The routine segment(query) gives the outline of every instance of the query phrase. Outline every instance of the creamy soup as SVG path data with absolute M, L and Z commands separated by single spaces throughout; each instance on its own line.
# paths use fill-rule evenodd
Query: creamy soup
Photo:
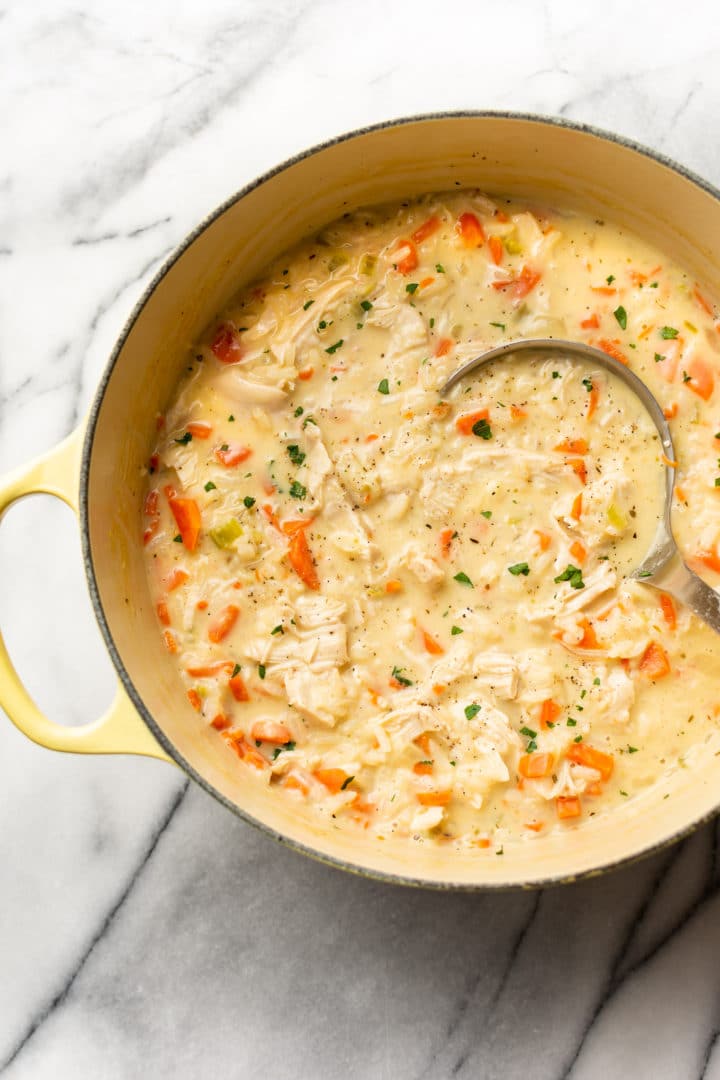
M 277 261 L 255 286 L 242 292 L 187 357 L 188 374 L 159 425 L 159 441 L 150 463 L 143 526 L 149 579 L 162 634 L 199 724 L 212 726 L 236 762 L 239 790 L 251 775 L 276 789 L 276 798 L 304 802 L 333 827 L 490 850 L 578 826 L 718 750 L 720 638 L 665 594 L 627 577 L 651 546 L 663 505 L 663 456 L 657 432 L 637 398 L 606 370 L 558 357 L 504 360 L 470 375 L 443 400 L 438 390 L 458 365 L 506 339 L 549 336 L 587 341 L 627 364 L 649 384 L 670 419 L 678 457 L 674 526 L 687 559 L 713 583 L 720 581 L 720 416 L 715 385 L 720 339 L 712 302 L 680 267 L 627 231 L 604 221 L 462 191 L 349 215 Z

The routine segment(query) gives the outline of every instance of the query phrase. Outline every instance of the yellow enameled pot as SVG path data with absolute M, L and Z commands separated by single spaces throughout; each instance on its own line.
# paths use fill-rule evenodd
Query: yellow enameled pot
M 460 856 L 449 847 L 401 842 L 321 829 L 311 816 L 244 773 L 214 730 L 199 726 L 159 634 L 146 580 L 141 537 L 142 471 L 151 451 L 157 412 L 164 412 L 181 373 L 186 347 L 241 286 L 253 278 L 280 252 L 352 207 L 468 185 L 485 191 L 574 206 L 627 225 L 685 265 L 709 289 L 720 295 L 720 192 L 672 162 L 605 133 L 564 122 L 517 114 L 451 113 L 394 121 L 338 138 L 285 163 L 233 196 L 187 238 L 148 287 L 117 343 L 85 424 L 48 454 L 0 481 L 0 513 L 25 494 L 45 491 L 62 499 L 78 512 L 88 583 L 98 620 L 120 680 L 117 700 L 103 718 L 83 728 L 57 726 L 40 712 L 21 683 L 0 636 L 0 703 L 16 726 L 37 743 L 52 749 L 85 753 L 137 753 L 175 763 L 227 807 L 297 849 L 344 868 L 402 883 L 449 888 L 533 887 L 587 876 L 646 854 L 682 836 L 720 810 L 720 758 L 712 758 L 700 771 L 679 770 L 669 783 L 603 817 L 585 821 L 582 826 L 506 848 L 503 858 L 482 851 Z

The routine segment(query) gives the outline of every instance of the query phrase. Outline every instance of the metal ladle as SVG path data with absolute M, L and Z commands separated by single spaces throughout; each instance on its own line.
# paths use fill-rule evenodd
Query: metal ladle
M 664 512 L 651 548 L 643 561 L 629 576 L 634 579 L 668 593 L 688 607 L 714 630 L 720 634 L 720 596 L 686 565 L 680 554 L 672 531 L 671 518 L 672 499 L 675 480 L 675 467 L 665 464 L 665 497 Z M 670 429 L 659 404 L 644 382 L 626 366 L 600 350 L 582 343 L 555 339 L 523 339 L 509 342 L 485 352 L 464 364 L 450 376 L 439 392 L 444 397 L 469 373 L 491 362 L 519 353 L 548 354 L 580 358 L 607 369 L 628 386 L 640 400 L 652 419 L 659 433 L 665 457 L 668 461 L 674 461 L 674 451 Z

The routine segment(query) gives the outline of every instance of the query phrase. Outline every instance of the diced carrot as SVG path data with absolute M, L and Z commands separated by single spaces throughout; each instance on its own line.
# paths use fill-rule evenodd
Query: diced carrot
M 239 616 L 240 612 L 239 608 L 234 605 L 228 605 L 221 613 L 216 622 L 213 623 L 208 630 L 208 639 L 214 643 L 218 643 L 224 640 L 233 628 Z
M 464 212 L 459 216 L 456 227 L 464 246 L 470 248 L 476 248 L 482 245 L 485 239 L 485 234 L 482 226 L 476 215 L 471 212 Z
M 567 463 L 572 469 L 578 477 L 583 485 L 585 485 L 587 480 L 587 468 L 585 462 L 582 458 L 575 458 L 573 459 L 568 459 Z
M 628 273 L 633 284 L 637 285 L 641 285 L 645 284 L 648 280 L 648 275 L 636 270 L 632 270 Z
M 528 779 L 532 779 L 543 778 L 550 774 L 554 762 L 554 758 L 552 754 L 544 753 L 534 753 L 521 756 L 518 763 L 518 769 L 521 775 Z
M 165 646 L 168 652 L 172 654 L 176 654 L 178 650 L 177 642 L 173 634 L 170 630 L 165 630 L 162 635 Z
M 228 682 L 228 686 L 234 699 L 239 702 L 245 702 L 250 700 L 250 696 L 245 683 L 241 675 L 237 674 L 230 678 Z
M 661 645 L 656 642 L 650 642 L 644 651 L 639 662 L 639 670 L 646 677 L 653 681 L 658 680 L 670 674 L 671 668 L 667 654 Z
M 654 328 L 652 324 L 646 324 L 637 336 L 639 340 L 643 340 L 648 337 Z
M 297 790 L 305 795 L 309 794 L 310 788 L 303 778 L 293 771 L 286 776 L 282 782 L 284 787 L 290 790 Z
M 554 447 L 556 451 L 565 453 L 582 455 L 587 454 L 589 449 L 587 441 L 583 438 L 577 438 L 573 439 L 567 439 Z
M 678 461 L 673 459 L 668 458 L 664 453 L 660 453 L 660 457 L 662 461 L 667 467 L 672 468 L 678 468 Z
M 711 369 L 705 361 L 698 357 L 691 362 L 688 368 L 688 374 L 690 378 L 686 385 L 696 394 L 706 401 L 712 396 L 714 388 L 714 377 Z
M 615 288 L 607 286 L 597 286 L 595 287 L 591 286 L 591 291 L 599 295 L 606 296 L 614 296 L 617 291 Z
M 284 745 L 291 741 L 293 735 L 284 723 L 268 719 L 256 721 L 251 730 L 251 737 L 255 740 L 280 745 Z
M 454 345 L 454 340 L 451 338 L 445 337 L 440 339 L 435 350 L 435 357 L 441 357 L 448 354 Z
M 443 655 L 445 651 L 438 641 L 425 631 L 421 629 L 421 633 L 424 646 L 426 650 L 429 654 L 438 656 Z
M 217 461 L 226 467 L 233 467 L 247 460 L 252 455 L 252 449 L 239 443 L 232 443 L 230 444 L 225 444 L 226 448 L 221 447 L 215 448 L 214 455 Z
M 700 291 L 699 287 L 696 285 L 693 292 L 693 295 L 699 305 L 708 315 L 713 316 L 713 308 L 709 302 Z
M 307 528 L 313 524 L 314 518 L 308 518 L 304 519 L 290 519 L 282 523 L 281 530 L 286 536 L 293 536 L 299 530 Z
M 299 529 L 292 535 L 288 548 L 288 558 L 291 565 L 302 581 L 311 589 L 316 590 L 320 589 L 320 583 L 304 529 Z
M 544 827 L 544 822 L 528 822 L 523 825 L 527 829 L 536 832 L 540 832 Z
M 434 416 L 440 419 L 444 419 L 449 413 L 451 409 L 450 403 L 443 401 L 432 407 L 432 412 Z
M 518 300 L 523 298 L 529 294 L 541 280 L 541 274 L 533 270 L 527 266 L 523 266 L 520 274 L 516 277 L 498 281 L 493 281 L 492 286 L 497 290 L 509 289 L 513 298 Z
M 586 329 L 598 329 L 600 324 L 598 315 L 594 312 L 592 315 L 585 319 L 580 322 L 581 328 Z
M 675 604 L 672 597 L 668 594 L 660 593 L 660 602 L 663 616 L 670 630 L 673 631 L 677 628 L 677 616 Z
M 597 346 L 608 355 L 623 364 L 627 366 L 629 362 L 626 356 L 621 349 L 619 340 L 601 339 L 597 342 Z
M 547 729 L 549 725 L 554 723 L 562 712 L 561 706 L 551 699 L 547 699 L 542 702 L 540 710 L 540 717 L 539 721 L 542 729 Z
M 427 760 L 425 761 L 416 762 L 413 766 L 413 772 L 418 775 L 431 775 L 433 771 L 433 765 L 432 761 Z
M 538 538 L 541 551 L 546 551 L 550 546 L 552 537 L 548 534 L 537 529 L 533 531 Z
M 266 495 L 272 495 L 276 491 L 276 487 L 273 481 L 269 478 L 262 481 L 262 486 L 263 490 Z
M 674 491 L 676 498 L 681 502 L 687 502 L 685 490 L 679 485 L 676 485 Z
M 218 328 L 210 346 L 213 353 L 222 364 L 233 364 L 243 359 L 243 352 L 236 329 L 231 323 L 224 323 Z
M 515 405 L 510 405 L 510 415 L 513 420 L 518 420 L 526 418 L 528 415 L 527 411 Z
M 331 793 L 336 794 L 342 790 L 343 786 L 348 779 L 348 775 L 342 770 L 338 768 L 320 768 L 313 771 L 313 776 L 328 789 Z
M 614 767 L 614 760 L 612 755 L 599 750 L 585 743 L 571 743 L 566 752 L 566 757 L 573 763 L 582 765 L 600 772 L 603 781 L 607 782 L 612 774 Z
M 379 434 L 375 433 L 370 433 L 366 436 L 365 441 L 366 443 L 370 443 L 379 439 Z
M 221 731 L 225 730 L 231 726 L 231 719 L 225 714 L 221 712 L 216 715 L 211 722 L 211 726 L 217 731 Z
M 678 413 L 678 403 L 674 401 L 669 407 L 664 408 L 663 413 L 664 417 L 668 420 L 672 419 L 676 417 Z
M 435 279 L 432 275 L 424 278 L 420 282 L 420 288 L 424 289 L 432 285 Z
M 430 732 L 425 732 L 415 738 L 414 742 L 422 751 L 426 758 L 431 758 L 430 736 Z
M 268 761 L 261 753 L 246 740 L 242 732 L 230 732 L 222 732 L 223 737 L 242 760 L 258 769 L 262 769 L 268 766 Z
M 159 601 L 156 606 L 157 615 L 159 620 L 163 626 L 170 626 L 171 622 L 168 610 L 167 605 L 164 601 Z
M 385 591 L 389 594 L 395 594 L 403 592 L 404 588 L 402 582 L 397 579 L 389 579 L 385 584 Z
M 441 531 L 439 538 L 441 553 L 444 558 L 449 558 L 453 539 L 456 534 L 452 528 L 446 528 Z
M 152 454 L 149 459 L 149 470 L 151 474 L 157 471 L 160 463 L 160 459 L 158 454 Z
M 183 544 L 187 550 L 191 552 L 195 550 L 199 539 L 201 526 L 201 515 L 198 505 L 193 499 L 176 497 L 173 493 L 172 497 L 168 496 L 169 505 L 181 537 Z
M 188 424 L 186 429 L 194 438 L 203 440 L 209 438 L 212 431 L 212 425 L 206 422 L 200 421 L 193 421 Z
M 187 691 L 188 700 L 195 711 L 201 711 L 201 698 L 197 691 L 193 687 Z
M 441 696 L 447 689 L 447 684 L 437 683 L 432 686 L 433 693 L 437 696 Z
M 306 366 L 298 371 L 297 375 L 300 380 L 305 381 L 309 381 L 313 376 L 314 372 L 314 368 L 311 366 Z
M 269 523 L 279 531 L 282 531 L 278 517 L 276 512 L 270 504 L 263 504 L 261 508 Z
M 427 807 L 442 807 L 448 805 L 452 797 L 452 793 L 449 789 L 445 791 L 427 792 L 417 792 L 417 799 L 420 804 Z
M 503 211 L 498 209 L 494 213 L 494 215 L 498 221 L 504 224 L 509 222 L 510 218 L 508 214 Z
M 570 547 L 570 553 L 574 560 L 582 566 L 587 558 L 587 550 L 584 545 L 580 540 L 576 540 Z
M 579 796 L 558 796 L 556 799 L 556 809 L 558 818 L 562 820 L 574 818 L 580 816 L 582 811 Z
M 588 403 L 588 407 L 586 415 L 587 421 L 591 420 L 597 408 L 600 397 L 600 390 L 594 383 L 589 394 Z
M 165 425 L 165 417 L 161 414 L 157 414 L 156 419 L 156 430 L 159 431 L 163 429 Z
M 501 237 L 497 235 L 493 235 L 489 237 L 488 244 L 492 260 L 495 265 L 501 265 L 503 259 L 504 249 Z
M 190 579 L 188 573 L 182 569 L 177 567 L 172 569 L 165 579 L 164 582 L 168 592 L 173 591 Z
M 574 520 L 579 521 L 582 514 L 582 493 L 579 493 L 574 499 L 571 510 L 570 515 Z
M 417 228 L 411 235 L 412 241 L 417 245 L 421 244 L 439 229 L 441 222 L 438 216 L 433 215 Z
M 603 792 L 603 787 L 601 781 L 595 781 L 590 783 L 586 786 L 584 794 L 588 796 L 600 796 Z
M 655 361 L 654 368 L 665 381 L 671 382 L 675 379 L 680 359 L 682 340 L 680 338 L 663 343 L 663 347 L 662 359 Z
M 717 573 L 720 573 L 720 554 L 716 551 L 710 550 L 708 551 L 702 551 L 698 552 L 696 557 L 703 565 Z
M 579 648 L 595 650 L 602 647 L 597 638 L 593 627 L 587 618 L 583 618 L 578 622 L 583 631 L 583 636 L 578 644 Z
M 483 849 L 487 849 L 491 846 L 491 842 L 489 838 L 485 837 L 481 837 L 474 841 L 474 846 Z
M 391 253 L 392 260 L 395 267 L 401 274 L 406 275 L 418 267 L 418 253 L 414 242 L 409 239 L 400 239 Z M 398 256 L 393 259 L 393 255 Z
M 233 661 L 217 661 L 204 665 L 200 665 L 188 667 L 186 669 L 187 674 L 194 678 L 200 678 L 213 677 L 224 671 L 232 670 L 233 666 Z
M 208 609 L 209 605 L 207 600 L 201 599 L 196 604 L 196 609 L 202 611 Z
M 458 432 L 463 435 L 471 435 L 474 425 L 480 421 L 489 419 L 489 412 L 486 408 L 476 412 L 465 414 L 458 417 L 455 425 Z

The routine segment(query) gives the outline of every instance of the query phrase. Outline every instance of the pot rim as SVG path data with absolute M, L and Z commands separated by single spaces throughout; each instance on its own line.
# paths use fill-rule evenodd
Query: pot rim
M 630 150 L 670 169 L 720 202 L 720 190 L 701 176 L 667 156 L 631 139 L 579 121 L 536 113 L 499 110 L 464 110 L 460 109 L 408 115 L 363 126 L 327 139 L 291 156 L 247 183 L 212 210 L 191 230 L 164 261 L 133 307 L 116 341 L 94 395 L 83 440 L 79 478 L 79 516 L 82 556 L 91 602 L 108 652 L 126 693 L 153 736 L 185 774 L 235 815 L 287 847 L 324 864 L 367 878 L 385 883 L 450 892 L 497 892 L 538 889 L 579 881 L 630 865 L 667 848 L 720 814 L 720 800 L 714 809 L 670 836 L 657 841 L 638 852 L 575 873 L 554 875 L 525 882 L 474 882 L 428 879 L 364 867 L 358 863 L 328 854 L 288 836 L 258 819 L 223 795 L 184 758 L 158 725 L 139 694 L 119 654 L 100 595 L 89 537 L 88 489 L 90 465 L 96 428 L 110 379 L 127 340 L 155 289 L 198 237 L 230 208 L 257 188 L 294 165 L 323 151 L 367 134 L 420 122 L 465 119 L 494 119 L 527 122 L 575 131 Z

